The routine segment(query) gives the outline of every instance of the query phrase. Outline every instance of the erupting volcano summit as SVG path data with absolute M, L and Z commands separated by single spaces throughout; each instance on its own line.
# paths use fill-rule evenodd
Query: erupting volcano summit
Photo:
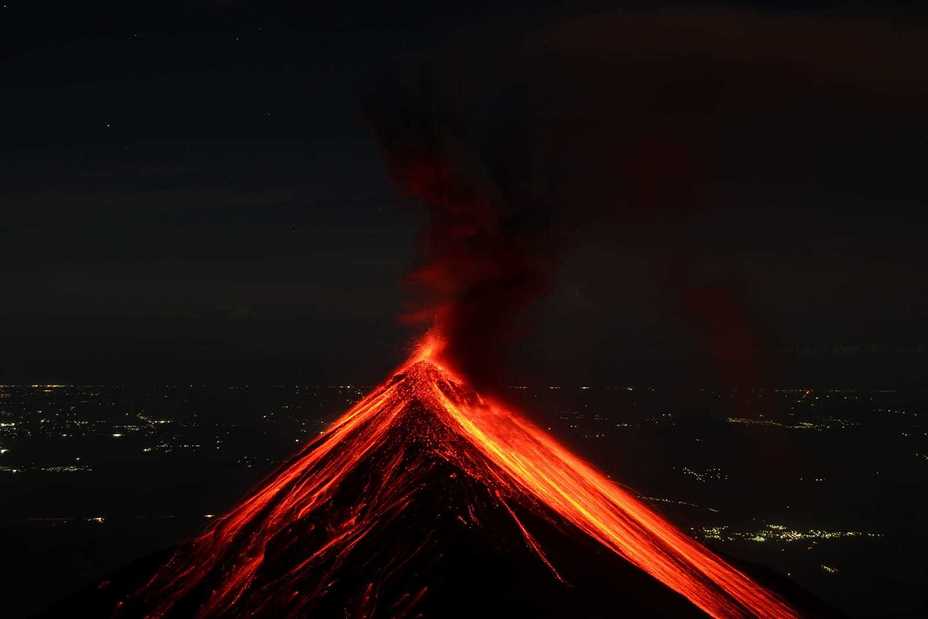
M 582 572 L 564 573 L 537 533 L 557 531 L 580 538 L 640 569 L 705 613 L 718 617 L 791 617 L 796 613 L 784 602 L 677 529 L 517 413 L 475 392 L 441 357 L 441 339 L 429 335 L 415 354 L 386 381 L 354 406 L 271 477 L 253 494 L 165 564 L 138 594 L 121 603 L 121 609 L 153 617 L 172 616 L 433 616 L 432 578 L 448 578 L 440 566 L 451 541 L 440 537 L 487 526 L 518 531 L 521 545 L 547 573 L 546 588 L 568 589 L 581 585 Z M 503 607 L 483 590 L 472 590 L 488 611 Z M 480 569 L 495 570 L 497 565 L 477 566 L 477 573 L 459 574 L 457 578 L 480 583 Z M 661 603 L 671 609 L 683 600 L 671 595 Z M 685 614 L 685 603 L 674 610 Z M 447 608 L 441 615 L 457 614 Z
M 722 137 L 740 160 L 745 109 L 759 117 L 791 111 L 806 117 L 806 91 L 783 89 L 796 81 L 796 67 L 767 23 L 741 19 L 696 29 L 671 19 L 617 20 L 607 29 L 598 21 L 528 40 L 503 54 L 483 44 L 445 53 L 377 84 L 363 103 L 390 173 L 403 195 L 429 210 L 421 261 L 411 280 L 425 293 L 405 315 L 431 329 L 405 363 L 270 477 L 253 494 L 171 558 L 117 608 L 126 616 L 472 617 L 476 615 L 541 617 L 674 616 L 703 613 L 716 617 L 793 617 L 805 602 L 784 599 L 687 536 L 506 404 L 490 396 L 523 311 L 552 284 L 560 256 L 584 225 L 652 215 L 658 223 L 703 207 L 718 181 L 703 168 Z M 736 303 L 697 302 L 715 359 L 754 360 L 751 330 Z M 745 70 L 742 40 L 756 44 L 763 71 Z M 681 62 L 681 45 L 699 51 Z M 816 76 L 826 69 L 812 62 L 806 70 Z M 762 37 L 745 36 L 749 25 Z

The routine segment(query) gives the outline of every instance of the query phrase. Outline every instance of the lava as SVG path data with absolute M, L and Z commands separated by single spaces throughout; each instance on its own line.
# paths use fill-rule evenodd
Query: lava
M 682 532 L 506 405 L 475 393 L 442 357 L 442 343 L 438 337 L 428 335 L 408 361 L 307 445 L 250 496 L 179 552 L 151 578 L 139 595 L 148 600 L 147 617 L 163 617 L 182 605 L 198 617 L 268 613 L 281 607 L 281 594 L 288 614 L 298 615 L 327 592 L 339 567 L 351 559 L 353 550 L 379 525 L 401 515 L 421 486 L 424 456 L 405 447 L 415 441 L 428 446 L 429 456 L 440 459 L 485 488 L 511 516 L 528 545 L 559 582 L 564 580 L 510 505 L 536 510 L 543 517 L 555 516 L 644 571 L 712 617 L 791 617 L 797 615 L 787 604 Z M 340 488 L 365 459 L 377 451 L 376 478 L 365 481 L 360 500 L 340 512 L 337 519 L 322 518 Z M 312 550 L 293 556 L 285 570 L 259 576 L 269 556 L 295 552 L 287 543 L 296 530 L 316 535 Z M 371 582 L 364 593 L 359 616 L 370 616 L 376 604 L 376 583 Z M 410 611 L 428 592 L 427 583 L 405 601 L 405 609 L 392 609 L 396 616 Z M 403 438 L 386 450 L 380 449 L 401 424 Z

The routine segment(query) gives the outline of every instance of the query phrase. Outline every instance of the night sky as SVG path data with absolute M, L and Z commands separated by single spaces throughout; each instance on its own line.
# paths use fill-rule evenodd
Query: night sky
M 4 0 L 0 13 L 0 253 L 0 381 L 84 381 L 374 382 L 399 359 L 418 329 L 398 320 L 410 298 L 405 276 L 417 262 L 424 214 L 389 178 L 383 151 L 362 108 L 375 84 L 432 56 L 431 48 L 446 46 L 467 59 L 468 82 L 504 83 L 513 76 L 489 70 L 487 52 L 523 40 L 536 53 L 538 32 L 550 32 L 561 48 L 587 47 L 567 62 L 557 51 L 533 57 L 522 88 L 474 96 L 474 105 L 491 103 L 526 133 L 545 122 L 562 128 L 579 108 L 587 130 L 559 148 L 559 213 L 578 203 L 632 204 L 573 212 L 548 295 L 529 307 L 510 355 L 510 380 L 698 382 L 731 379 L 709 361 L 720 353 L 727 366 L 740 364 L 739 351 L 714 350 L 706 331 L 748 331 L 762 368 L 758 383 L 902 384 L 924 381 L 928 347 L 925 152 L 928 142 L 925 19 L 908 3 L 835 7 L 750 2 L 713 9 L 724 19 L 775 20 L 771 50 L 796 33 L 795 70 L 724 104 L 726 123 L 702 125 L 700 103 L 663 92 L 675 105 L 666 115 L 629 94 L 674 83 L 627 64 L 621 81 L 591 60 L 615 49 L 602 28 L 641 11 L 603 2 L 490 3 L 363 3 L 320 9 L 315 3 L 226 1 L 138 3 Z M 674 136 L 672 145 L 685 144 L 686 172 L 662 176 L 668 151 L 625 146 L 630 126 L 636 135 Z M 750 82 L 760 65 L 749 41 L 734 44 L 742 69 L 732 83 Z M 833 76 L 806 106 L 807 66 L 821 62 Z M 512 139 L 497 151 L 517 161 L 533 158 L 532 141 Z M 677 51 L 684 66 L 696 42 L 682 36 Z M 621 162 L 624 184 L 617 190 L 609 161 Z M 688 10 L 683 21 L 699 31 L 704 18 Z

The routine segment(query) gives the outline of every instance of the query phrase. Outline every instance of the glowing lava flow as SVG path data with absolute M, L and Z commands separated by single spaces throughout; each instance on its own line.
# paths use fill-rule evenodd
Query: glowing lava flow
M 416 354 L 389 379 L 349 410 L 272 477 L 256 493 L 219 520 L 152 578 L 144 592 L 156 601 L 148 616 L 161 617 L 182 601 L 194 597 L 197 616 L 225 615 L 242 604 L 257 615 L 270 608 L 268 600 L 283 591 L 297 599 L 287 604 L 295 615 L 306 601 L 323 594 L 329 576 L 376 525 L 401 513 L 416 492 L 416 473 L 424 460 L 399 448 L 378 460 L 376 480 L 364 482 L 363 499 L 349 509 L 308 554 L 299 556 L 285 573 L 263 580 L 256 578 L 268 553 L 282 553 L 280 540 L 295 527 L 312 528 L 312 523 L 360 463 L 386 441 L 392 429 L 413 414 L 426 415 L 429 421 L 416 427 L 427 433 L 430 452 L 486 486 L 513 518 L 528 545 L 559 580 L 559 574 L 508 503 L 543 507 L 683 596 L 707 614 L 717 617 L 791 617 L 797 614 L 782 601 L 680 531 L 518 414 L 473 392 L 463 380 L 441 362 L 436 339 L 427 339 Z M 307 591 L 302 577 L 312 570 L 323 573 Z M 424 587 L 410 600 L 411 605 L 428 592 Z

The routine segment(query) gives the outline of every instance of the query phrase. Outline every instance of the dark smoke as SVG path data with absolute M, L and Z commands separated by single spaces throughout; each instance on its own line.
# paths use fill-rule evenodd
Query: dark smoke
M 764 351 L 763 329 L 754 325 L 739 282 L 695 281 L 688 269 L 689 258 L 707 249 L 687 234 L 690 218 L 706 209 L 742 208 L 729 189 L 745 185 L 800 188 L 808 183 L 860 193 L 884 191 L 887 178 L 910 192 L 915 169 L 888 163 L 881 150 L 912 151 L 919 146 L 912 128 L 926 129 L 922 110 L 928 95 L 916 61 L 924 50 L 917 32 L 900 33 L 892 25 L 736 14 L 693 16 L 599 15 L 524 36 L 479 33 L 436 52 L 428 59 L 400 62 L 397 72 L 380 82 L 366 98 L 366 111 L 382 145 L 389 170 L 403 192 L 426 206 L 429 216 L 421 266 L 410 278 L 423 295 L 409 316 L 427 321 L 438 319 L 459 368 L 484 387 L 498 378 L 507 348 L 523 321 L 526 307 L 550 286 L 561 254 L 591 230 L 598 233 L 641 220 L 661 221 L 661 236 L 650 241 L 665 249 L 668 267 L 660 276 L 679 312 L 689 315 L 695 339 L 711 360 L 738 382 L 755 382 Z
M 498 376 L 504 353 L 526 305 L 543 293 L 550 280 L 561 242 L 553 236 L 555 228 L 545 219 L 552 202 L 539 195 L 528 201 L 511 187 L 513 166 L 531 153 L 511 153 L 506 159 L 493 155 L 517 143 L 506 131 L 484 137 L 484 143 L 474 144 L 467 125 L 438 90 L 442 85 L 425 68 L 412 81 L 388 81 L 370 100 L 369 113 L 379 133 L 391 174 L 404 194 L 421 202 L 428 209 L 429 225 L 422 241 L 423 263 L 409 278 L 422 295 L 405 318 L 439 326 L 448 343 L 448 356 L 475 382 L 486 387 Z

